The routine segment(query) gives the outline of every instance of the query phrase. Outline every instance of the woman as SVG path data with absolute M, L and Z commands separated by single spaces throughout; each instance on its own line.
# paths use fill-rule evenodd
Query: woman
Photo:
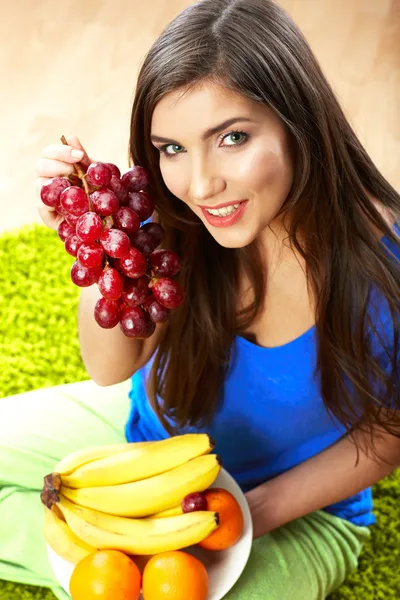
M 131 161 L 148 169 L 157 218 L 166 230 L 165 246 L 175 249 L 184 260 L 180 280 L 187 294 L 183 306 L 147 340 L 128 340 L 119 329 L 101 330 L 93 319 L 93 307 L 99 296 L 97 287 L 82 289 L 78 319 L 82 356 L 91 381 L 3 399 L 0 409 L 10 411 L 0 420 L 7 442 L 0 463 L 10 475 L 3 483 L 1 519 L 12 518 L 17 506 L 30 516 L 29 533 L 41 544 L 42 513 L 38 498 L 43 477 L 60 457 L 79 447 L 122 440 L 161 439 L 176 432 L 204 430 L 213 434 L 224 465 L 246 492 L 253 518 L 255 543 L 247 569 L 226 598 L 321 600 L 337 588 L 357 565 L 358 556 L 375 520 L 370 487 L 400 465 L 398 360 L 399 338 L 399 235 L 400 197 L 376 168 L 349 125 L 302 34 L 283 10 L 270 0 L 204 0 L 186 9 L 168 26 L 148 52 L 140 72 L 132 111 L 130 149 Z M 28 558 L 27 524 L 18 525 L 19 549 L 1 556 L 0 577 L 51 586 L 58 597 L 63 598 L 46 566 L 45 557 Z M 77 137 L 69 137 L 69 146 L 47 146 L 36 168 L 41 184 L 48 178 L 72 172 L 74 162 L 91 163 Z M 39 208 L 44 222 L 55 230 L 60 218 L 43 206 Z M 34 437 L 35 424 L 47 433 L 40 440 Z M 26 425 L 20 422 L 21 410 L 32 416 Z M 129 385 L 129 412 L 122 395 Z

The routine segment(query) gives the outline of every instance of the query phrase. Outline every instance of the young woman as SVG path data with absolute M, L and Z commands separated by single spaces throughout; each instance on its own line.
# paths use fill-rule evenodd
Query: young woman
M 185 303 L 148 340 L 127 339 L 118 328 L 103 331 L 93 319 L 93 307 L 99 296 L 97 286 L 82 289 L 78 319 L 82 356 L 91 380 L 3 399 L 0 405 L 1 525 L 0 578 L 50 586 L 59 598 L 65 597 L 49 570 L 42 538 L 42 510 L 39 497 L 43 477 L 63 455 L 84 446 L 163 438 L 176 432 L 205 430 L 213 434 L 224 465 L 245 491 L 252 512 L 255 539 L 252 554 L 243 575 L 226 597 L 230 600 L 321 600 L 339 586 L 357 565 L 358 556 L 375 520 L 370 487 L 400 465 L 399 335 L 400 257 L 399 235 L 400 197 L 376 168 L 350 126 L 305 39 L 287 14 L 270 0 L 203 0 L 183 11 L 157 39 L 144 60 L 137 84 L 131 123 L 130 153 L 133 163 L 144 166 L 151 176 L 150 192 L 156 203 L 156 217 L 166 230 L 165 246 L 175 249 L 184 260 L 180 280 L 186 292 Z M 54 176 L 70 173 L 76 160 L 88 165 L 90 160 L 76 137 L 69 137 L 69 146 L 49 145 L 36 166 L 40 184 Z M 42 221 L 55 230 L 60 218 L 41 205 Z

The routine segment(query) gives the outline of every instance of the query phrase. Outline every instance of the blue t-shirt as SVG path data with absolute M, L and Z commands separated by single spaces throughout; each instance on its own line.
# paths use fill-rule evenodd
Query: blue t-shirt
M 206 428 L 189 428 L 184 431 L 207 431 L 216 441 L 215 451 L 221 456 L 223 466 L 234 478 L 245 492 L 278 475 L 326 449 L 346 434 L 346 428 L 328 414 L 321 398 L 318 379 L 314 375 L 316 363 L 316 326 L 286 345 L 269 348 L 256 345 L 239 336 L 234 341 L 235 350 L 229 372 L 224 385 L 224 400 L 220 403 L 211 425 Z M 128 441 L 156 440 L 167 438 L 168 434 L 159 421 L 146 396 L 145 383 L 152 364 L 151 359 L 144 367 L 133 375 L 130 394 L 131 410 L 125 432 Z M 325 507 L 324 510 L 361 526 L 367 526 L 377 522 L 373 512 L 372 492 L 370 487 L 338 503 Z M 379 320 L 386 327 L 394 326 L 386 314 L 388 308 L 383 301 L 379 309 Z M 383 243 L 400 258 L 400 247 L 383 237 Z M 373 344 L 373 351 L 379 355 L 380 349 Z

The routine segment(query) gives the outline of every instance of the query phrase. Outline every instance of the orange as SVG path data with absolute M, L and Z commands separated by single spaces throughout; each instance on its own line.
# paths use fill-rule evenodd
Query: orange
M 219 527 L 215 530 L 204 540 L 197 545 L 208 550 L 224 550 L 235 544 L 240 538 L 243 528 L 243 515 L 239 504 L 233 495 L 225 489 L 219 488 L 209 488 L 205 493 L 209 510 L 214 511 L 219 513 Z
M 209 579 L 207 571 L 201 561 L 186 552 L 178 551 L 170 551 L 158 554 L 152 557 L 146 565 L 143 573 L 142 592 L 144 600 L 206 600 L 208 595 Z
M 76 565 L 70 580 L 70 592 L 73 600 L 138 600 L 141 586 L 141 574 L 134 561 L 122 552 L 115 550 L 99 550 L 88 555 Z

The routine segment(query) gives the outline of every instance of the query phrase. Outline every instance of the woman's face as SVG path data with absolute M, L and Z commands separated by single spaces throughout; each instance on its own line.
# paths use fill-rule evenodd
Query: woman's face
M 160 156 L 160 170 L 167 188 L 196 214 L 219 244 L 228 248 L 238 248 L 246 246 L 259 237 L 266 228 L 272 224 L 288 195 L 293 180 L 293 168 L 290 155 L 288 135 L 281 121 L 269 108 L 247 100 L 239 95 L 214 85 L 204 84 L 182 97 L 182 91 L 171 92 L 158 103 L 153 113 L 151 130 L 152 142 L 157 149 L 162 149 Z M 213 133 L 205 134 L 208 129 L 214 128 L 229 120 L 233 121 Z

